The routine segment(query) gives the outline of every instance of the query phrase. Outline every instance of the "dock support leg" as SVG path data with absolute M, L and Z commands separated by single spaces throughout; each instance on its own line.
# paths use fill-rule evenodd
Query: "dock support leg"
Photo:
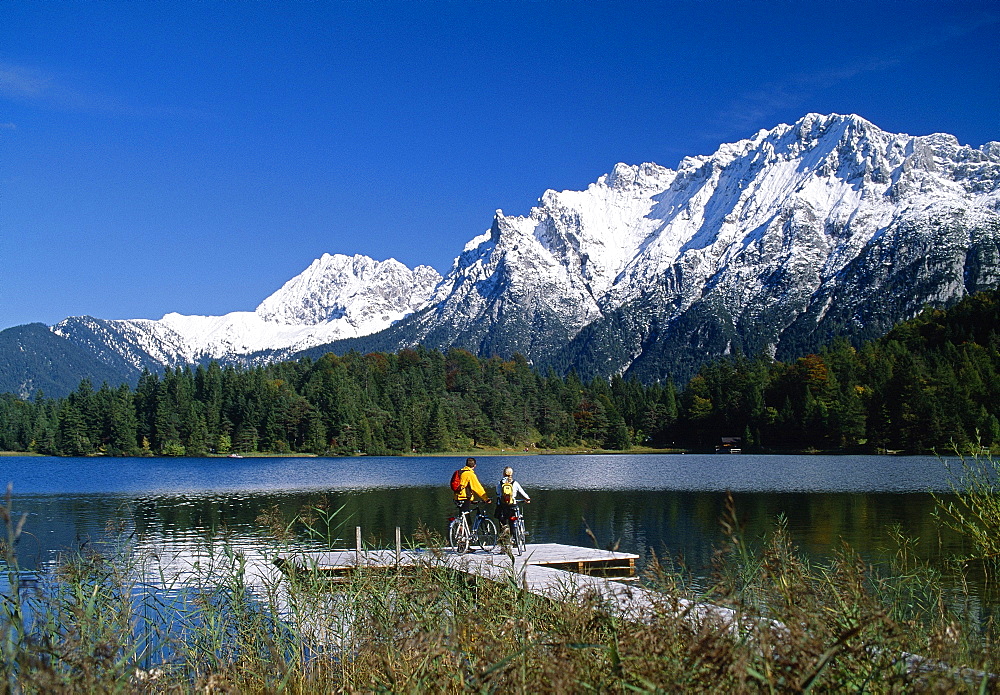
M 396 561 L 397 569 L 400 564 L 401 558 L 401 531 L 400 527 L 396 527 L 395 530 L 396 554 Z
M 361 527 L 357 525 L 356 530 L 356 566 L 360 566 L 361 562 L 362 542 L 362 536 Z

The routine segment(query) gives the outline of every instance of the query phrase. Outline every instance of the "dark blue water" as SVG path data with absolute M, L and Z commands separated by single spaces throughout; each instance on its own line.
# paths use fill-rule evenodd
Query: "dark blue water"
M 449 478 L 465 461 L 460 457 L 342 458 L 147 459 L 0 457 L 0 486 L 11 483 L 13 515 L 28 514 L 16 549 L 19 566 L 27 577 L 56 563 L 61 553 L 91 548 L 127 547 L 148 589 L 167 601 L 181 601 L 186 577 L 195 580 L 224 558 L 226 547 L 246 559 L 251 583 L 274 581 L 274 553 L 292 547 L 354 547 L 356 527 L 361 527 L 365 544 L 391 547 L 398 526 L 407 545 L 419 541 L 417 531 L 443 532 L 453 509 Z M 894 529 L 917 541 L 917 556 L 944 569 L 948 558 L 964 551 L 963 540 L 935 522 L 932 491 L 949 492 L 949 472 L 944 462 L 934 457 L 693 455 L 553 455 L 479 458 L 478 474 L 489 490 L 509 464 L 533 500 L 524 507 L 529 541 L 607 547 L 640 554 L 640 569 L 654 557 L 679 559 L 697 575 L 705 576 L 724 537 L 720 525 L 730 492 L 746 542 L 758 545 L 782 518 L 800 551 L 819 560 L 832 555 L 845 541 L 866 560 L 880 564 L 895 553 Z M 264 517 L 286 521 L 319 511 L 333 514 L 329 541 L 318 541 L 299 532 L 291 541 L 277 541 Z M 959 604 L 968 590 L 983 617 L 992 613 L 1000 601 L 983 577 L 955 578 L 950 592 Z
M 495 483 L 504 465 L 514 465 L 518 479 L 529 489 L 562 490 L 597 490 L 726 491 L 754 493 L 898 493 L 948 489 L 946 469 L 936 457 L 834 456 L 678 455 L 596 455 L 500 457 L 480 457 L 477 471 L 484 482 Z M 184 459 L 4 457 L 0 459 L 0 484 L 13 483 L 15 495 L 76 495 L 86 493 L 116 495 L 243 494 L 322 491 L 356 491 L 405 487 L 446 486 L 451 473 L 464 459 L 448 457 L 413 457 Z
M 818 556 L 830 553 L 844 540 L 868 558 L 892 552 L 891 530 L 896 527 L 921 541 L 928 559 L 962 550 L 962 539 L 943 532 L 933 520 L 934 501 L 928 490 L 948 491 L 948 474 L 943 462 L 933 457 L 873 457 L 712 455 L 557 455 L 515 457 L 480 457 L 477 470 L 487 488 L 493 486 L 504 465 L 511 465 L 534 502 L 525 508 L 530 540 L 591 546 L 596 543 L 640 554 L 679 557 L 694 566 L 706 566 L 721 538 L 719 520 L 724 511 L 726 491 L 733 491 L 738 516 L 749 539 L 763 537 L 782 516 L 803 551 Z M 361 525 L 366 542 L 389 545 L 397 525 L 408 540 L 421 528 L 441 530 L 452 510 L 449 474 L 465 460 L 451 457 L 353 458 L 133 459 L 0 457 L 0 484 L 12 483 L 14 510 L 29 514 L 18 550 L 23 567 L 45 565 L 61 550 L 74 549 L 108 535 L 127 533 L 151 547 L 163 544 L 182 549 L 224 534 L 233 542 L 256 548 L 270 541 L 259 517 L 264 511 L 288 520 L 312 508 L 342 509 L 337 516 L 342 546 L 354 546 L 354 528 Z

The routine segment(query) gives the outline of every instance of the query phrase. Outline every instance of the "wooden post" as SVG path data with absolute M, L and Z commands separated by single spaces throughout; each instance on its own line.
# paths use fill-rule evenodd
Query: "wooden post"
M 361 564 L 362 537 L 361 527 L 357 525 L 356 530 L 356 566 Z
M 397 568 L 401 561 L 401 529 L 397 526 L 395 529 L 396 555 L 396 562 Z

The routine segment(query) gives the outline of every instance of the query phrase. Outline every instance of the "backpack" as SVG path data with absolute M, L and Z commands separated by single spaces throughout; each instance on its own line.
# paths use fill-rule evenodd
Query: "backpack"
M 450 485 L 452 490 L 457 493 L 461 490 L 462 486 L 461 479 L 462 469 L 458 469 L 452 474 Z
M 501 502 L 505 505 L 512 505 L 514 502 L 513 482 L 501 482 Z

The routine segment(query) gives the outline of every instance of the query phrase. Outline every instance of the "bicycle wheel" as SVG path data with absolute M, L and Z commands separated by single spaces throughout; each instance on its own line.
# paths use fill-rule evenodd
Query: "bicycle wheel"
M 498 534 L 497 527 L 494 521 L 488 518 L 482 518 L 479 523 L 476 534 L 476 544 L 484 551 L 490 552 L 497 546 Z
M 515 525 L 516 534 L 516 543 L 519 554 L 523 554 L 525 550 L 525 536 L 526 536 L 523 518 L 518 518 Z
M 462 517 L 458 517 L 451 522 L 449 526 L 449 545 L 454 548 L 457 553 L 464 554 L 468 552 L 470 541 L 468 527 L 463 521 Z

